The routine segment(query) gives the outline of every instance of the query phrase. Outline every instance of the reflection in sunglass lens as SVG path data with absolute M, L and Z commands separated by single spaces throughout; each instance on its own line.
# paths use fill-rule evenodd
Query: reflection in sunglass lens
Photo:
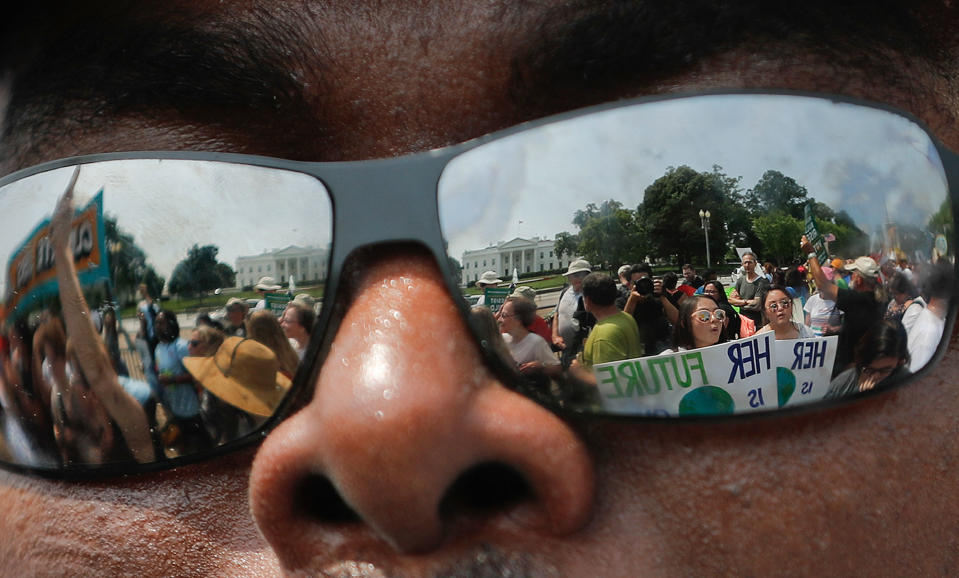
M 702 323 L 708 323 L 714 320 L 720 322 L 724 321 L 726 317 L 725 312 L 721 309 L 712 310 L 712 311 L 703 309 L 696 311 L 693 315 L 694 319 Z
M 294 172 L 207 161 L 125 159 L 50 170 L 0 187 L 0 261 L 7 267 L 3 279 L 3 360 L 14 380 L 0 382 L 0 460 L 23 466 L 47 468 L 88 468 L 160 461 L 207 451 L 252 434 L 274 412 L 288 390 L 298 363 L 297 352 L 277 320 L 294 294 L 315 315 L 327 279 L 332 226 L 331 204 L 324 186 L 313 177 Z M 247 299 L 256 300 L 261 310 L 248 315 Z
M 563 290 L 571 263 L 580 260 L 618 280 L 622 264 L 655 263 L 658 268 L 680 272 L 685 263 L 700 263 L 715 271 L 738 315 L 723 332 L 726 338 L 749 334 L 764 325 L 760 300 L 766 281 L 756 261 L 805 262 L 809 253 L 800 249 L 802 231 L 819 234 L 812 241 L 824 260 L 894 255 L 907 267 L 923 268 L 953 251 L 947 178 L 937 147 L 920 125 L 886 110 L 821 98 L 780 95 L 737 94 L 671 99 L 607 109 L 517 132 L 465 152 L 448 164 L 439 182 L 438 199 L 441 226 L 464 293 L 496 292 L 472 287 L 487 272 L 502 280 L 504 292 L 515 274 L 518 285 L 537 284 L 539 315 L 552 315 L 562 341 L 557 357 L 572 368 L 560 386 L 535 385 L 534 391 L 549 403 L 583 413 L 672 416 L 766 411 L 822 400 L 833 376 L 855 365 L 855 342 L 870 330 L 869 315 L 845 314 L 829 301 L 830 311 L 816 310 L 802 335 L 826 335 L 801 346 L 817 354 L 818 369 L 799 370 L 783 348 L 798 346 L 763 335 L 718 344 L 694 362 L 686 351 L 672 352 L 673 360 L 655 357 L 674 340 L 658 293 L 638 296 L 626 286 L 618 305 L 632 313 L 644 342 L 644 357 L 628 360 L 592 357 L 589 317 L 577 317 L 577 301 Z M 790 285 L 805 296 L 808 272 L 789 268 L 775 283 Z M 689 292 L 682 287 L 663 289 L 663 294 L 678 310 Z M 678 368 L 667 384 L 658 369 L 663 364 Z M 771 304 L 768 311 L 795 310 L 790 300 Z M 763 390 L 765 403 L 747 399 L 747 392 Z M 715 318 L 698 312 L 693 317 L 703 322 Z M 770 362 L 761 373 L 752 364 Z M 743 254 L 746 246 L 765 255 Z M 581 379 L 577 364 L 591 377 Z

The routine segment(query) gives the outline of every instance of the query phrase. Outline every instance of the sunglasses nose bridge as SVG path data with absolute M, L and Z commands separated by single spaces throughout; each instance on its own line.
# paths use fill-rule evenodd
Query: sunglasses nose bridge
M 430 153 L 413 157 L 324 165 L 323 173 L 318 176 L 328 188 L 333 203 L 334 223 L 333 246 L 331 255 L 333 270 L 338 271 L 352 252 L 362 247 L 389 243 L 416 242 L 424 245 L 432 251 L 443 268 L 445 251 L 443 238 L 439 226 L 436 189 L 439 176 L 451 155 Z

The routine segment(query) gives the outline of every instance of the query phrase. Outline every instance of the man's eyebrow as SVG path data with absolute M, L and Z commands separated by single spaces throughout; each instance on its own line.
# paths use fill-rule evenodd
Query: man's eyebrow
M 787 55 L 797 49 L 815 50 L 833 62 L 874 68 L 876 73 L 887 74 L 888 64 L 883 55 L 884 48 L 906 55 L 921 55 L 934 60 L 937 56 L 936 39 L 925 33 L 920 17 L 927 2 L 908 3 L 897 0 L 837 2 L 831 0 L 773 3 L 764 0 L 659 2 L 655 0 L 592 2 L 585 0 L 560 5 L 544 13 L 532 27 L 526 45 L 513 57 L 509 90 L 513 101 L 519 106 L 550 113 L 615 97 L 623 90 L 641 88 L 691 70 L 707 57 L 741 47 Z M 940 7 L 926 14 L 942 12 Z
M 203 27 L 193 23 L 120 16 L 103 22 L 92 19 L 81 26 L 70 26 L 31 60 L 35 64 L 16 73 L 4 133 L 16 134 L 18 127 L 29 127 L 34 136 L 46 118 L 56 118 L 66 108 L 76 115 L 73 120 L 95 126 L 99 119 L 119 115 L 139 115 L 166 109 L 187 117 L 200 117 L 207 123 L 236 117 L 237 110 L 247 111 L 245 118 L 267 117 L 260 122 L 274 123 L 300 117 L 310 109 L 304 99 L 300 79 L 294 74 L 300 58 L 287 47 L 305 45 L 294 26 L 283 26 L 280 19 L 264 18 L 258 21 L 204 23 Z

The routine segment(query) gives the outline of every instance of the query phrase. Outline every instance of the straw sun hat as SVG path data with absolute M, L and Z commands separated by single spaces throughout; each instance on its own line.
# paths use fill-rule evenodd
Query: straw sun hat
M 273 351 L 255 340 L 229 336 L 212 357 L 185 357 L 183 362 L 187 369 L 201 385 L 222 400 L 246 412 L 260 416 L 271 416 L 290 387 L 290 379 L 278 372 L 279 364 Z

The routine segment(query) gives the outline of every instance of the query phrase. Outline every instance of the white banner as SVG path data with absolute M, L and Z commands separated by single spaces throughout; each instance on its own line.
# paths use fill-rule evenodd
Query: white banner
M 772 332 L 766 332 L 746 338 L 709 347 L 663 355 L 598 364 L 594 367 L 603 407 L 607 412 L 615 414 L 669 416 L 720 415 L 768 410 L 808 403 L 821 399 L 828 389 L 838 336 L 818 338 L 776 341 Z

